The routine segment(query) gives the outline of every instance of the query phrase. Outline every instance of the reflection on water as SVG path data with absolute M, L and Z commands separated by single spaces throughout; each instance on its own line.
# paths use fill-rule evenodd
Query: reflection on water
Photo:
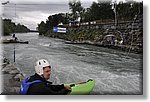
M 54 84 L 68 83 L 81 81 L 85 81 L 89 79 L 93 79 L 96 80 L 96 85 L 92 93 L 93 94 L 142 94 L 142 55 L 134 54 L 130 54 L 128 57 L 126 52 L 117 51 L 117 50 L 98 47 L 90 45 L 83 45 L 65 44 L 65 40 L 43 37 L 37 35 L 39 34 L 33 33 L 27 33 L 25 34 L 16 34 L 16 36 L 20 39 L 29 41 L 29 44 L 10 44 L 4 45 L 4 56 L 10 59 L 12 63 L 13 61 L 13 53 L 14 47 L 15 45 L 16 57 L 16 64 L 20 69 L 26 76 L 32 75 L 34 72 L 34 65 L 35 61 L 40 60 L 38 59 L 44 58 L 48 60 L 51 64 L 52 66 L 52 73 L 50 81 L 53 81 Z

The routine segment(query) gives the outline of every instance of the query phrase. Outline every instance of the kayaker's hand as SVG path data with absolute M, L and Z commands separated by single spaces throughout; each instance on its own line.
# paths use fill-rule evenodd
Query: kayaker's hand
M 71 90 L 71 87 L 69 86 L 64 86 L 66 90 Z

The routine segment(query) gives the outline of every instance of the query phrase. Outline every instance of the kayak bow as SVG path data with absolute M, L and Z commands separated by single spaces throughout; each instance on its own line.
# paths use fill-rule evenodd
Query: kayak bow
M 68 94 L 71 95 L 89 95 L 92 91 L 95 85 L 95 80 L 90 79 L 86 82 L 73 83 L 69 84 L 63 84 L 66 86 L 71 86 L 71 90 L 73 90 Z

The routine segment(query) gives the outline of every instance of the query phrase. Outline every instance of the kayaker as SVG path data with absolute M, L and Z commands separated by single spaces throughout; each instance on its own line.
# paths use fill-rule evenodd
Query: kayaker
M 36 73 L 28 78 L 25 79 L 22 83 L 20 90 L 20 94 L 35 95 L 64 95 L 71 91 L 71 87 L 69 86 L 64 86 L 63 84 L 61 85 L 52 85 L 52 82 L 46 81 L 50 78 L 51 72 L 51 67 L 48 61 L 44 59 L 40 59 L 42 60 L 38 60 L 36 63 L 35 67 L 35 71 Z
M 13 40 L 17 41 L 18 39 L 15 35 L 14 33 L 12 36 L 12 37 Z
M 13 33 L 12 38 L 15 38 L 15 34 L 14 35 Z

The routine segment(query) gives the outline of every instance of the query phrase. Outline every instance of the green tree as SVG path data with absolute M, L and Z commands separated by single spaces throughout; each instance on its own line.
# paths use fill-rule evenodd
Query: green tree
M 50 15 L 46 21 L 46 22 L 45 24 L 43 20 L 39 25 L 38 23 L 38 30 L 40 35 L 43 35 L 41 34 L 46 35 L 47 35 L 52 32 L 53 27 L 58 26 L 59 23 L 64 23 L 62 24 L 69 23 L 68 14 L 66 13 L 67 14 L 61 13 L 58 14 Z
M 133 20 L 136 15 L 142 15 L 143 13 L 143 3 L 142 2 L 138 2 L 132 1 L 133 2 L 122 3 L 124 2 L 119 2 L 119 4 L 117 6 L 117 11 L 118 19 L 125 20 Z
M 2 34 L 6 35 L 9 35 L 11 31 L 10 30 L 7 24 L 5 22 L 3 25 L 3 29 L 4 33 Z
M 47 33 L 46 32 L 46 27 L 45 29 L 46 25 L 43 20 L 39 25 L 38 23 L 38 30 L 40 35 Z
M 13 21 L 12 23 L 11 19 L 3 19 L 3 27 L 4 35 L 10 35 L 11 33 L 20 32 L 29 32 L 30 31 L 26 26 L 18 24 L 17 26 Z
M 71 9 L 72 15 L 72 19 L 73 21 L 77 19 L 79 17 L 81 17 L 81 20 L 84 12 L 84 8 L 81 6 L 81 2 L 78 0 L 72 0 L 74 1 L 70 1 L 69 4 L 69 8 Z
M 92 9 L 88 8 L 84 11 L 86 12 L 83 14 L 83 22 L 85 22 L 92 21 L 92 17 L 91 10 Z
M 29 32 L 30 31 L 26 26 L 19 24 L 17 24 L 15 28 L 15 32 Z
M 114 18 L 114 14 L 112 8 L 111 10 L 111 6 L 110 3 L 112 2 L 97 2 L 99 3 L 93 2 L 91 6 L 89 7 L 91 8 L 87 8 L 85 13 L 84 14 L 84 21 L 90 21 L 97 20 L 106 19 L 110 19 Z
M 98 3 L 94 2 L 93 2 L 90 8 L 90 12 L 89 12 L 91 15 L 91 20 L 98 20 L 99 19 L 101 14 L 100 13 L 100 5 Z
M 101 2 L 97 3 L 99 4 L 99 12 L 100 10 L 99 14 L 100 14 L 98 18 L 99 19 L 113 19 L 114 17 L 114 13 L 112 9 L 111 10 L 112 6 L 110 4 L 112 3 L 108 1 L 106 2 Z

